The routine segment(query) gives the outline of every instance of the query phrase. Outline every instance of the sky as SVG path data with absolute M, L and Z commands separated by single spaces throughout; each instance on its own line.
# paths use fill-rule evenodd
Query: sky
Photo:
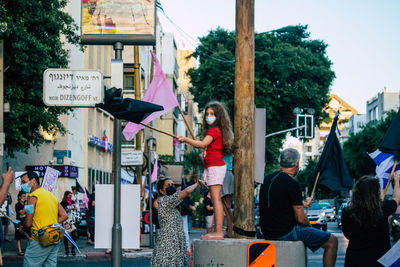
M 327 56 L 332 62 L 336 77 L 331 87 L 331 93 L 335 93 L 360 113 L 365 113 L 366 107 L 366 101 L 374 97 L 387 86 L 389 92 L 398 92 L 400 88 L 400 20 L 400 0 L 336 0 L 332 1 L 322 0 L 281 0 L 277 1 L 269 0 L 255 0 L 255 32 L 264 32 L 290 25 L 308 25 L 308 30 L 311 34 L 310 38 L 323 40 L 328 45 Z M 180 48 L 193 49 L 196 45 L 196 38 L 207 35 L 209 31 L 220 27 L 230 30 L 235 30 L 235 0 L 160 0 L 166 14 L 185 34 L 180 33 L 173 24 L 160 14 L 160 19 L 165 32 L 174 31 L 176 40 Z

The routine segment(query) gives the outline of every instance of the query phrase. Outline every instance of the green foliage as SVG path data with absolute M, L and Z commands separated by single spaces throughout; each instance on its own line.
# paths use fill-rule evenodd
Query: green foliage
M 175 156 L 169 155 L 159 155 L 159 159 L 165 164 L 174 165 L 183 165 L 184 169 L 184 174 L 186 175 L 194 173 L 195 174 L 201 172 L 203 169 L 203 162 L 199 154 L 199 150 L 195 149 L 192 150 L 184 155 L 184 161 L 175 161 Z
M 295 107 L 316 109 L 315 120 L 318 125 L 327 115 L 323 110 L 329 101 L 329 88 L 335 76 L 331 68 L 332 63 L 326 56 L 326 44 L 322 41 L 309 39 L 309 34 L 306 26 L 290 26 L 267 33 L 255 33 L 255 104 L 257 108 L 266 108 L 266 116 L 267 134 L 293 127 L 294 116 L 292 111 Z M 191 92 L 194 96 L 200 107 L 204 107 L 209 100 L 219 100 L 227 105 L 231 118 L 234 113 L 235 33 L 218 28 L 209 32 L 207 36 L 200 38 L 201 43 L 196 49 L 193 55 L 197 58 L 200 64 L 198 68 L 189 70 L 189 74 L 192 84 Z M 278 165 L 279 150 L 285 135 L 277 135 L 266 140 L 266 171 L 274 170 Z
M 308 191 L 311 192 L 312 189 L 314 184 L 314 180 L 312 178 L 313 172 L 315 171 L 318 161 L 317 159 L 309 159 L 306 166 L 303 170 L 299 171 L 298 175 L 297 175 L 296 179 L 300 184 L 301 185 L 303 190 L 305 190 L 305 187 L 308 187 Z
M 63 11 L 67 3 L 67 0 L 49 0 L 45 1 L 29 0 L 3 0 L 0 4 L 0 22 L 7 25 L 6 30 L 3 34 L 4 42 L 4 88 L 5 102 L 10 103 L 11 112 L 5 116 L 6 148 L 11 157 L 15 151 L 27 151 L 31 145 L 38 146 L 45 141 L 40 133 L 40 127 L 52 133 L 59 132 L 63 134 L 66 130 L 59 120 L 59 116 L 68 112 L 68 108 L 46 107 L 43 102 L 42 92 L 43 88 L 43 71 L 48 68 L 64 68 L 68 66 L 68 52 L 65 48 L 66 42 L 78 45 L 80 37 L 74 32 L 79 29 L 71 17 Z
M 343 147 L 343 151 L 346 162 L 352 177 L 357 179 L 364 175 L 370 175 L 375 173 L 376 165 L 368 155 L 367 153 L 370 153 L 376 150 L 379 146 L 392 121 L 396 115 L 396 111 L 389 111 L 385 119 L 379 122 L 373 121 L 367 124 L 363 129 L 363 130 L 352 136 L 344 143 Z

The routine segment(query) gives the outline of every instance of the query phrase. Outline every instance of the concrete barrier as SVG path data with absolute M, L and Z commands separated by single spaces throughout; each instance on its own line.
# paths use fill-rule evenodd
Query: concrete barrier
M 306 249 L 302 241 L 272 241 L 257 239 L 236 239 L 214 240 L 203 240 L 195 239 L 192 243 L 192 247 L 193 267 L 243 267 L 247 266 L 248 252 L 248 247 L 251 242 L 258 241 L 267 241 L 273 243 L 276 249 L 276 267 L 306 267 Z

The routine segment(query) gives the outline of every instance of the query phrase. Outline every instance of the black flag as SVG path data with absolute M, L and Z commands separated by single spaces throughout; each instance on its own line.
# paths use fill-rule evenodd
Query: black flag
M 392 154 L 398 161 L 400 158 L 400 108 L 396 116 L 392 122 L 381 143 L 379 147 L 380 150 L 386 153 Z
M 327 187 L 333 191 L 347 191 L 352 188 L 353 182 L 345 163 L 343 153 L 339 141 L 335 132 L 337 127 L 338 115 L 340 114 L 337 114 L 334 119 L 330 132 L 325 143 L 325 145 L 316 168 L 313 175 L 315 180 L 319 171 L 320 175 L 318 181 L 318 185 L 323 185 Z
M 78 180 L 76 178 L 76 186 L 75 184 L 77 192 L 82 193 L 84 193 L 83 187 L 79 184 Z
M 136 123 L 139 123 L 152 113 L 154 112 L 164 110 L 163 106 L 129 98 L 125 98 L 125 99 L 121 97 L 122 93 L 122 89 L 113 87 L 105 91 L 105 99 L 104 103 L 97 104 L 96 106 L 101 108 L 112 114 L 114 117 Z

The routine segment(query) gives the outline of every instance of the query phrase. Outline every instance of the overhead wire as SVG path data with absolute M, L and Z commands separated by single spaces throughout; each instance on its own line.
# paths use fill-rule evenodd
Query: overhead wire
M 216 52 L 210 49 L 209 49 L 204 45 L 200 42 L 187 33 L 178 25 L 166 14 L 159 1 L 157 1 L 157 7 L 168 21 L 180 32 L 185 39 L 189 41 L 192 45 L 195 44 L 194 47 L 202 45 L 202 48 L 211 53 L 215 53 Z M 235 60 L 230 60 L 217 57 L 208 54 L 202 51 L 201 50 L 200 54 L 214 60 L 225 63 L 231 63 L 231 64 L 235 63 Z

